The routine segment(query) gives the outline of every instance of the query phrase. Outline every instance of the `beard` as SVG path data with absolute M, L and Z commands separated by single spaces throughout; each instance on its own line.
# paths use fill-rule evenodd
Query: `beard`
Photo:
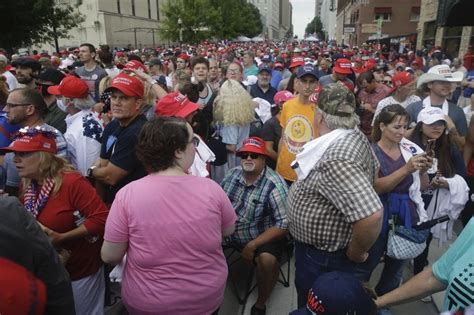
M 242 164 L 242 168 L 244 172 L 251 172 L 255 171 L 255 167 L 256 167 L 255 163 L 250 163 L 246 162 Z
M 17 76 L 17 80 L 19 83 L 27 85 L 28 84 L 33 80 L 33 77 L 31 76 Z

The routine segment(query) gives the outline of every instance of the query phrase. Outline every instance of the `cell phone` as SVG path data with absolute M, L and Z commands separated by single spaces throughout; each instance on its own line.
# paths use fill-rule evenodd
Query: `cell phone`
M 434 153 L 435 145 L 436 140 L 432 139 L 431 139 L 427 141 L 427 145 L 425 151 L 427 156 L 432 157 L 434 157 Z

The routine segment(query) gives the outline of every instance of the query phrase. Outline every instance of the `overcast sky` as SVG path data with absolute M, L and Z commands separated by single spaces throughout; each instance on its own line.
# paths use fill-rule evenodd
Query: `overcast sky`
M 298 36 L 298 38 L 303 38 L 305 28 L 308 23 L 314 18 L 315 6 L 315 0 L 290 0 L 293 7 L 293 14 L 292 18 L 294 31 L 294 34 Z

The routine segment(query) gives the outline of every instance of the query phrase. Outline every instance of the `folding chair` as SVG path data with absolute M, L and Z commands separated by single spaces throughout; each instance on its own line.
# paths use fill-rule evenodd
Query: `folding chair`
M 248 298 L 257 286 L 257 282 L 252 286 L 255 269 L 254 265 L 251 266 L 246 277 L 245 286 L 245 291 L 240 295 L 236 279 L 237 278 L 232 271 L 232 267 L 237 263 L 241 261 L 241 249 L 233 245 L 224 245 L 224 249 L 229 271 L 229 278 L 235 295 L 240 305 L 245 305 L 242 309 L 242 314 L 244 314 L 246 301 L 247 302 Z M 284 253 L 280 262 L 279 273 L 280 271 L 280 277 L 277 281 L 285 287 L 289 287 L 290 283 L 290 268 L 291 258 L 293 255 L 294 246 L 292 238 L 288 237 L 285 246 Z M 287 263 L 286 274 L 282 268 L 282 264 Z

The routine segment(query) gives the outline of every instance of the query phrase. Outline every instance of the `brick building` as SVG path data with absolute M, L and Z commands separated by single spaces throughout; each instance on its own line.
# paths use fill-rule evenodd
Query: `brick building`
M 415 43 L 415 41 L 420 14 L 420 0 L 400 0 L 396 1 L 386 0 L 338 0 L 337 5 L 337 21 L 336 38 L 338 43 L 344 43 L 350 45 L 360 45 L 367 41 L 377 40 L 393 44 L 409 42 Z

